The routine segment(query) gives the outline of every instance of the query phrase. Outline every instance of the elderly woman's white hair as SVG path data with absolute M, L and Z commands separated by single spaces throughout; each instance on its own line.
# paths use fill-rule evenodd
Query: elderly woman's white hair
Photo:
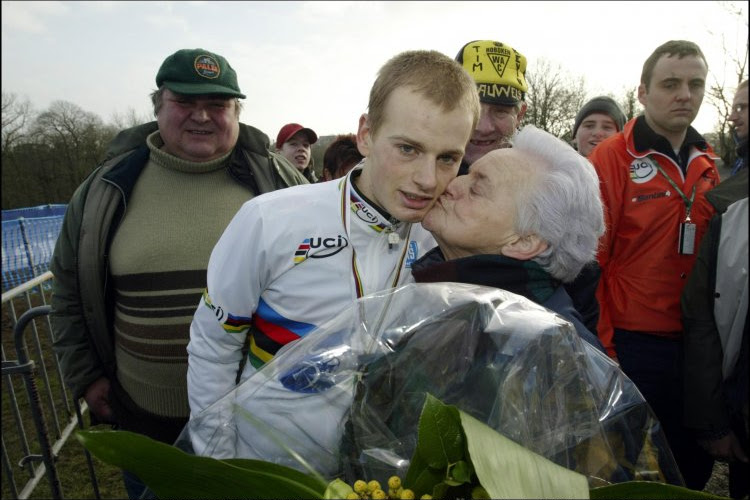
M 531 125 L 527 125 L 513 138 L 513 148 L 532 155 L 537 161 L 531 161 L 535 166 L 537 177 L 533 188 L 526 192 L 527 196 L 519 196 L 517 200 L 517 210 L 516 231 L 521 235 L 535 234 L 549 244 L 548 248 L 533 259 L 554 277 L 564 282 L 570 282 L 579 274 L 584 265 L 595 259 L 599 240 L 605 229 L 598 177 L 591 163 L 566 143 L 554 136 Z

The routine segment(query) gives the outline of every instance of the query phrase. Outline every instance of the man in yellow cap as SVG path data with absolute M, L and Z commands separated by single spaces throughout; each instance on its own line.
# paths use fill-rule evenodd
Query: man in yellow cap
M 206 283 L 206 271 L 211 250 L 234 214 L 245 201 L 265 192 L 307 182 L 288 161 L 269 151 L 269 139 L 263 132 L 239 122 L 241 93 L 235 72 L 224 57 L 203 49 L 182 49 L 166 58 L 156 76 L 157 90 L 151 94 L 156 120 L 121 132 L 111 143 L 106 160 L 84 181 L 71 198 L 50 267 L 54 273 L 52 322 L 55 352 L 59 357 L 64 378 L 76 398 L 85 397 L 94 422 L 107 423 L 172 444 L 189 418 L 186 376 L 190 319 Z M 130 498 L 139 498 L 145 486 L 134 475 L 125 472 L 125 485 Z
M 472 163 L 490 151 L 508 146 L 526 112 L 527 106 L 525 99 L 528 87 L 525 76 L 527 61 L 523 55 L 508 45 L 500 42 L 488 40 L 477 40 L 465 44 L 455 58 L 473 78 L 476 82 L 481 104 L 481 114 L 480 119 L 466 147 L 466 151 L 459 174 L 465 174 Z

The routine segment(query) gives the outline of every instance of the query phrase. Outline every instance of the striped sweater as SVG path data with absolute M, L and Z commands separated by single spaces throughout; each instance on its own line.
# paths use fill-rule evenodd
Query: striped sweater
M 211 251 L 228 223 L 243 203 L 252 197 L 249 190 L 233 181 L 225 171 L 228 155 L 207 163 L 188 162 L 165 153 L 158 148 L 163 144 L 158 132 L 148 136 L 150 158 L 136 184 L 124 218 L 112 240 L 110 260 L 115 302 L 114 327 L 118 379 L 125 390 L 139 407 L 153 414 L 165 417 L 185 417 L 189 415 L 186 381 L 189 329 L 192 317 L 206 284 L 206 269 Z

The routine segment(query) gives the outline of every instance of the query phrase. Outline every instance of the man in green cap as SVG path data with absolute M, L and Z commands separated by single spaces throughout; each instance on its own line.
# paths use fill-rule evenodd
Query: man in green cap
M 118 133 L 110 145 L 105 161 L 78 187 L 69 204 L 50 266 L 55 276 L 52 300 L 54 345 L 66 381 L 76 398 L 85 398 L 94 423 L 109 423 L 172 444 L 189 418 L 186 381 L 189 332 L 192 315 L 206 285 L 206 271 L 210 252 L 231 219 L 243 203 L 259 194 L 307 182 L 287 160 L 270 151 L 267 134 L 239 122 L 242 94 L 235 71 L 224 57 L 203 49 L 182 49 L 165 58 L 156 76 L 157 90 L 151 94 L 156 120 Z M 126 472 L 125 481 L 130 498 L 139 498 L 144 485 Z

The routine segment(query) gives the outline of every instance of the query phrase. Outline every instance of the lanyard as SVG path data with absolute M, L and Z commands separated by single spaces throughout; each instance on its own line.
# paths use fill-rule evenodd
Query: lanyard
M 342 224 L 351 244 L 352 256 L 352 271 L 357 298 L 361 298 L 364 294 L 364 287 L 357 263 L 356 253 L 347 222 L 350 218 L 346 216 L 349 214 L 347 199 L 349 198 L 348 193 L 352 186 L 347 186 L 347 182 L 340 183 L 342 196 L 341 199 L 341 210 Z M 395 277 L 391 285 L 391 289 L 398 284 L 405 256 L 406 257 L 410 234 L 411 229 L 411 225 L 409 225 L 402 252 L 395 269 Z M 343 180 L 349 179 L 349 183 L 354 182 L 352 177 L 348 176 Z
M 694 185 L 689 200 L 686 196 L 673 180 L 662 168 L 658 161 L 650 156 L 649 158 L 656 166 L 659 171 L 667 180 L 671 185 L 679 194 L 682 198 L 685 204 L 686 210 L 686 217 L 685 222 L 691 222 L 690 216 L 692 205 L 694 201 L 696 190 L 696 186 Z

